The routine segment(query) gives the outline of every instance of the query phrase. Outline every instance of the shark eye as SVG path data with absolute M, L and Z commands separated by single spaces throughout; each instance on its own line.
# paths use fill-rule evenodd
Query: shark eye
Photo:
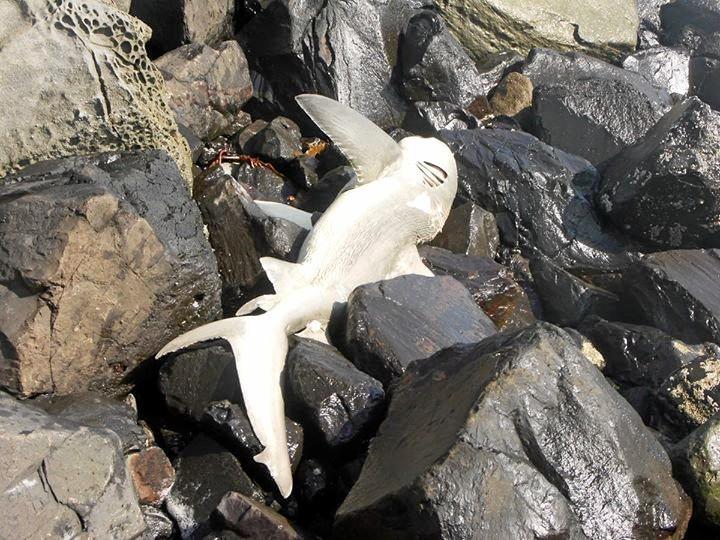
M 423 182 L 430 187 L 438 187 L 443 184 L 447 177 L 447 173 L 440 167 L 427 161 L 417 162 L 417 166 L 423 176 Z

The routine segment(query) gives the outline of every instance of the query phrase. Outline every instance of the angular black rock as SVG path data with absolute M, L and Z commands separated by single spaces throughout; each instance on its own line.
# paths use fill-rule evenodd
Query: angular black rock
M 297 194 L 297 190 L 293 184 L 281 175 L 265 167 L 254 167 L 249 164 L 243 164 L 234 171 L 232 175 L 235 179 L 247 187 L 248 193 L 255 199 L 285 203 Z
M 640 23 L 638 33 L 640 49 L 646 49 L 652 47 L 657 46 L 659 42 L 659 37 L 662 32 L 661 9 L 663 5 L 671 2 L 673 0 L 638 0 L 637 4 Z
M 653 326 L 688 343 L 715 342 L 720 341 L 720 290 L 718 283 L 720 276 L 720 250 L 675 250 L 649 255 L 632 266 L 624 275 L 623 281 L 625 289 L 623 300 L 628 311 L 632 311 L 637 322 Z
M 627 247 L 614 234 L 603 227 L 589 199 L 592 187 L 598 180 L 597 170 L 587 161 L 547 145 L 527 133 L 507 130 L 476 129 L 465 131 L 443 131 L 439 136 L 455 150 L 459 173 L 459 193 L 495 214 L 503 244 L 519 248 L 529 257 L 536 248 L 562 266 L 609 268 L 627 265 Z
M 499 245 L 499 234 L 496 221 L 493 214 L 471 202 L 465 202 L 453 208 L 450 212 L 441 232 L 432 240 L 431 245 L 446 249 L 456 253 L 463 253 L 474 256 L 494 257 Z
M 612 65 L 580 53 L 562 53 L 536 48 L 530 54 L 522 72 L 530 78 L 534 85 L 533 113 L 536 133 L 541 140 L 553 146 L 585 158 L 596 165 L 613 156 L 622 149 L 644 135 L 673 104 L 669 92 L 653 86 L 641 75 Z
M 533 538 L 564 537 L 573 538 L 682 536 L 691 512 L 687 498 L 672 479 L 669 457 L 641 421 L 563 331 L 546 323 L 515 333 L 502 333 L 479 344 L 451 349 L 413 367 L 398 384 L 387 416 L 371 446 L 361 476 L 337 513 L 335 532 L 341 538 Z
M 264 448 L 255 435 L 246 412 L 241 405 L 225 400 L 210 403 L 205 410 L 200 420 L 201 424 L 218 438 L 225 446 L 243 459 L 245 464 L 252 465 L 254 456 L 261 452 Z M 288 452 L 293 470 L 298 466 L 302 455 L 304 435 L 302 427 L 286 417 L 285 422 L 287 437 Z
M 535 322 L 533 310 L 527 295 L 515 279 L 511 270 L 497 263 L 489 257 L 469 256 L 453 253 L 437 247 L 421 247 L 419 251 L 424 262 L 435 274 L 452 276 L 463 284 L 470 292 L 475 302 L 495 324 L 499 330 L 516 329 L 522 328 Z
M 222 498 L 213 514 L 213 520 L 218 523 L 220 527 L 236 532 L 243 538 L 270 540 L 298 540 L 300 537 L 288 520 L 270 508 L 241 493 L 229 492 Z
M 356 440 L 376 424 L 384 409 L 384 391 L 381 383 L 359 370 L 333 347 L 313 340 L 299 338 L 287 357 L 285 371 L 286 399 L 289 407 L 308 427 L 312 426 L 328 446 L 336 447 Z
M 343 165 L 335 168 L 327 172 L 319 181 L 306 191 L 301 191 L 297 197 L 297 206 L 302 209 L 311 212 L 324 212 L 332 203 L 340 192 L 348 183 L 357 179 L 357 176 L 352 167 Z
M 176 522 L 183 538 L 201 538 L 203 533 L 210 530 L 209 518 L 227 492 L 239 492 L 261 503 L 265 500 L 263 493 L 246 474 L 233 454 L 205 435 L 199 435 L 184 450 L 175 464 L 177 474 L 175 483 L 166 500 L 167 510 Z
M 670 248 L 720 247 L 720 152 L 720 114 L 694 97 L 678 104 L 635 144 L 624 150 L 608 163 L 597 198 L 600 207 L 620 229 L 652 246 Z
M 300 139 L 301 135 L 299 128 L 292 120 L 284 117 L 277 117 L 262 128 L 243 145 L 246 153 L 258 156 L 274 163 L 285 163 L 299 156 L 303 152 Z
M 414 275 L 406 275 L 397 278 L 361 286 L 354 290 L 348 301 L 345 331 L 345 348 L 353 363 L 360 369 L 376 378 L 386 385 L 399 376 L 414 362 L 431 356 L 438 351 L 458 343 L 473 343 L 497 332 L 495 325 L 474 302 L 467 289 L 455 279 L 447 276 L 429 277 Z
M 620 300 L 617 295 L 587 282 L 554 264 L 551 260 L 541 254 L 531 259 L 530 266 L 537 292 L 541 299 L 546 320 L 562 326 L 575 326 L 579 324 L 587 317 L 593 315 L 613 319 L 617 317 L 620 310 Z

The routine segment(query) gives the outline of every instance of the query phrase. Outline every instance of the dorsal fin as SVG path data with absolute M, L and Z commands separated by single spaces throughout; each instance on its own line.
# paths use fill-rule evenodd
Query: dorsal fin
M 255 204 L 267 215 L 271 217 L 283 219 L 292 222 L 306 230 L 312 230 L 312 214 L 285 204 L 269 201 L 254 200 Z
M 358 175 L 358 183 L 363 184 L 378 179 L 385 170 L 400 161 L 402 155 L 400 147 L 391 137 L 369 120 L 356 111 L 332 99 L 320 95 L 304 94 L 296 97 L 297 102 L 319 128 L 334 142 L 350 162 Z
M 303 278 L 300 272 L 301 265 L 285 261 L 271 257 L 261 257 L 260 262 L 274 288 L 277 295 L 281 295 L 290 290 L 303 285 Z

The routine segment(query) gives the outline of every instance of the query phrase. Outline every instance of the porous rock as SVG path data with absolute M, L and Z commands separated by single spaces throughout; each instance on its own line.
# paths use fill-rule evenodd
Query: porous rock
M 148 150 L 120 154 L 112 153 L 42 162 L 28 167 L 0 189 L 0 244 L 5 255 L 0 258 L 0 330 L 4 344 L 0 355 L 4 360 L 0 373 L 0 384 L 15 393 L 26 396 L 41 393 L 65 394 L 90 389 L 112 392 L 138 363 L 155 354 L 168 340 L 219 315 L 219 284 L 215 259 L 203 231 L 201 217 L 174 163 L 164 151 Z
M 624 150 L 608 164 L 597 197 L 600 207 L 618 227 L 635 237 L 655 247 L 668 248 L 720 247 L 720 156 L 717 151 L 720 140 L 720 114 L 696 98 L 689 98 L 672 109 L 637 143 Z
M 613 58 L 633 50 L 637 40 L 638 16 L 635 1 L 623 0 L 603 0 L 598 2 L 578 4 L 555 0 L 542 0 L 531 3 L 515 0 L 446 0 L 438 6 L 452 31 L 463 44 L 479 60 L 490 54 L 510 50 L 525 54 L 533 47 L 546 47 L 559 50 L 581 50 L 600 57 Z
M 186 182 L 192 181 L 189 147 L 180 133 L 167 104 L 160 74 L 147 57 L 144 45 L 150 35 L 149 28 L 136 19 L 108 4 L 95 0 L 72 0 L 48 2 L 41 0 L 30 0 L 22 2 L 3 2 L 3 28 L 0 32 L 0 79 L 6 82 L 0 91 L 0 177 L 25 165 L 47 159 L 109 151 L 162 148 L 175 160 Z
M 599 179 L 596 169 L 586 160 L 549 146 L 527 133 L 502 129 L 476 129 L 457 131 L 442 131 L 440 136 L 454 151 L 458 165 L 460 194 L 492 212 L 497 220 L 503 244 L 512 247 L 518 247 L 529 257 L 536 249 L 560 265 L 596 268 L 614 268 L 626 265 L 628 260 L 627 245 L 612 232 L 602 225 L 589 199 L 590 187 Z
M 95 538 L 133 538 L 142 533 L 146 527 L 130 478 L 126 470 L 120 439 L 114 432 L 105 429 L 81 426 L 66 420 L 56 418 L 30 405 L 18 401 L 0 391 L 0 415 L 3 419 L 0 428 L 0 465 L 4 472 L 0 481 L 0 512 L 4 518 L 0 522 L 0 537 L 7 538 L 71 537 L 86 535 Z
M 716 250 L 675 250 L 651 254 L 633 265 L 624 275 L 624 291 L 623 298 L 628 312 L 633 314 L 638 322 L 653 326 L 688 343 L 715 342 L 720 341 L 720 290 L 717 285 L 720 274 L 720 252 Z
M 132 2 L 130 13 L 152 27 L 152 36 L 148 43 L 148 49 L 154 57 L 188 43 L 204 43 L 212 46 L 233 36 L 234 26 L 235 4 L 234 0 L 155 0 L 149 1 L 137 0 Z
M 353 363 L 360 369 L 376 378 L 386 385 L 399 376 L 414 362 L 431 356 L 438 351 L 455 344 L 476 342 L 497 332 L 495 325 L 475 304 L 468 291 L 456 280 L 448 276 L 432 277 L 405 275 L 390 280 L 364 285 L 355 289 L 348 300 L 345 330 L 345 347 Z
M 345 538 L 392 537 L 474 538 L 667 536 L 682 539 L 690 514 L 690 502 L 672 478 L 669 456 L 641 421 L 563 331 L 544 323 L 515 333 L 504 333 L 478 344 L 451 349 L 411 368 L 396 388 L 388 414 L 371 446 L 359 479 L 336 514 L 335 533 Z
M 169 95 L 169 104 L 176 116 L 177 121 L 186 126 L 202 140 L 210 141 L 221 135 L 233 135 L 244 117 L 241 108 L 252 96 L 252 85 L 245 55 L 236 41 L 227 41 L 222 43 L 215 49 L 199 43 L 190 44 L 171 51 L 156 60 L 155 63 L 165 79 L 165 86 Z
M 420 253 L 423 260 L 436 275 L 449 275 L 460 281 L 471 294 L 475 302 L 495 324 L 499 330 L 518 329 L 532 324 L 535 320 L 531 304 L 525 291 L 515 279 L 511 270 L 497 263 L 489 257 L 469 256 L 451 253 L 444 249 L 433 247 L 421 247 Z
M 642 137 L 672 106 L 672 98 L 668 92 L 649 83 L 643 75 L 626 70 L 580 53 L 560 53 L 543 49 L 536 49 L 530 54 L 522 72 L 531 79 L 535 87 L 532 112 L 535 132 L 540 139 L 553 146 L 583 157 L 596 165 L 618 153 L 622 149 Z
M 334 348 L 314 340 L 299 338 L 286 359 L 285 375 L 288 407 L 303 419 L 305 425 L 313 428 L 328 446 L 335 447 L 355 441 L 377 423 L 384 408 L 385 394 L 381 383 L 359 370 Z
M 490 105 L 494 114 L 499 115 L 514 116 L 528 109 L 532 106 L 533 94 L 533 85 L 531 80 L 526 76 L 517 72 L 509 72 L 502 80 L 494 90 L 490 101 Z

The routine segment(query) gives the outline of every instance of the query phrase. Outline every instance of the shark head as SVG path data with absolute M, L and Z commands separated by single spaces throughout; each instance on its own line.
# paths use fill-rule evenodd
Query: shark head
M 402 154 L 403 168 L 408 174 L 412 174 L 429 189 L 438 191 L 442 193 L 449 193 L 453 198 L 457 187 L 458 176 L 456 162 L 453 154 L 449 147 L 438 139 L 412 136 L 403 139 L 398 143 Z

